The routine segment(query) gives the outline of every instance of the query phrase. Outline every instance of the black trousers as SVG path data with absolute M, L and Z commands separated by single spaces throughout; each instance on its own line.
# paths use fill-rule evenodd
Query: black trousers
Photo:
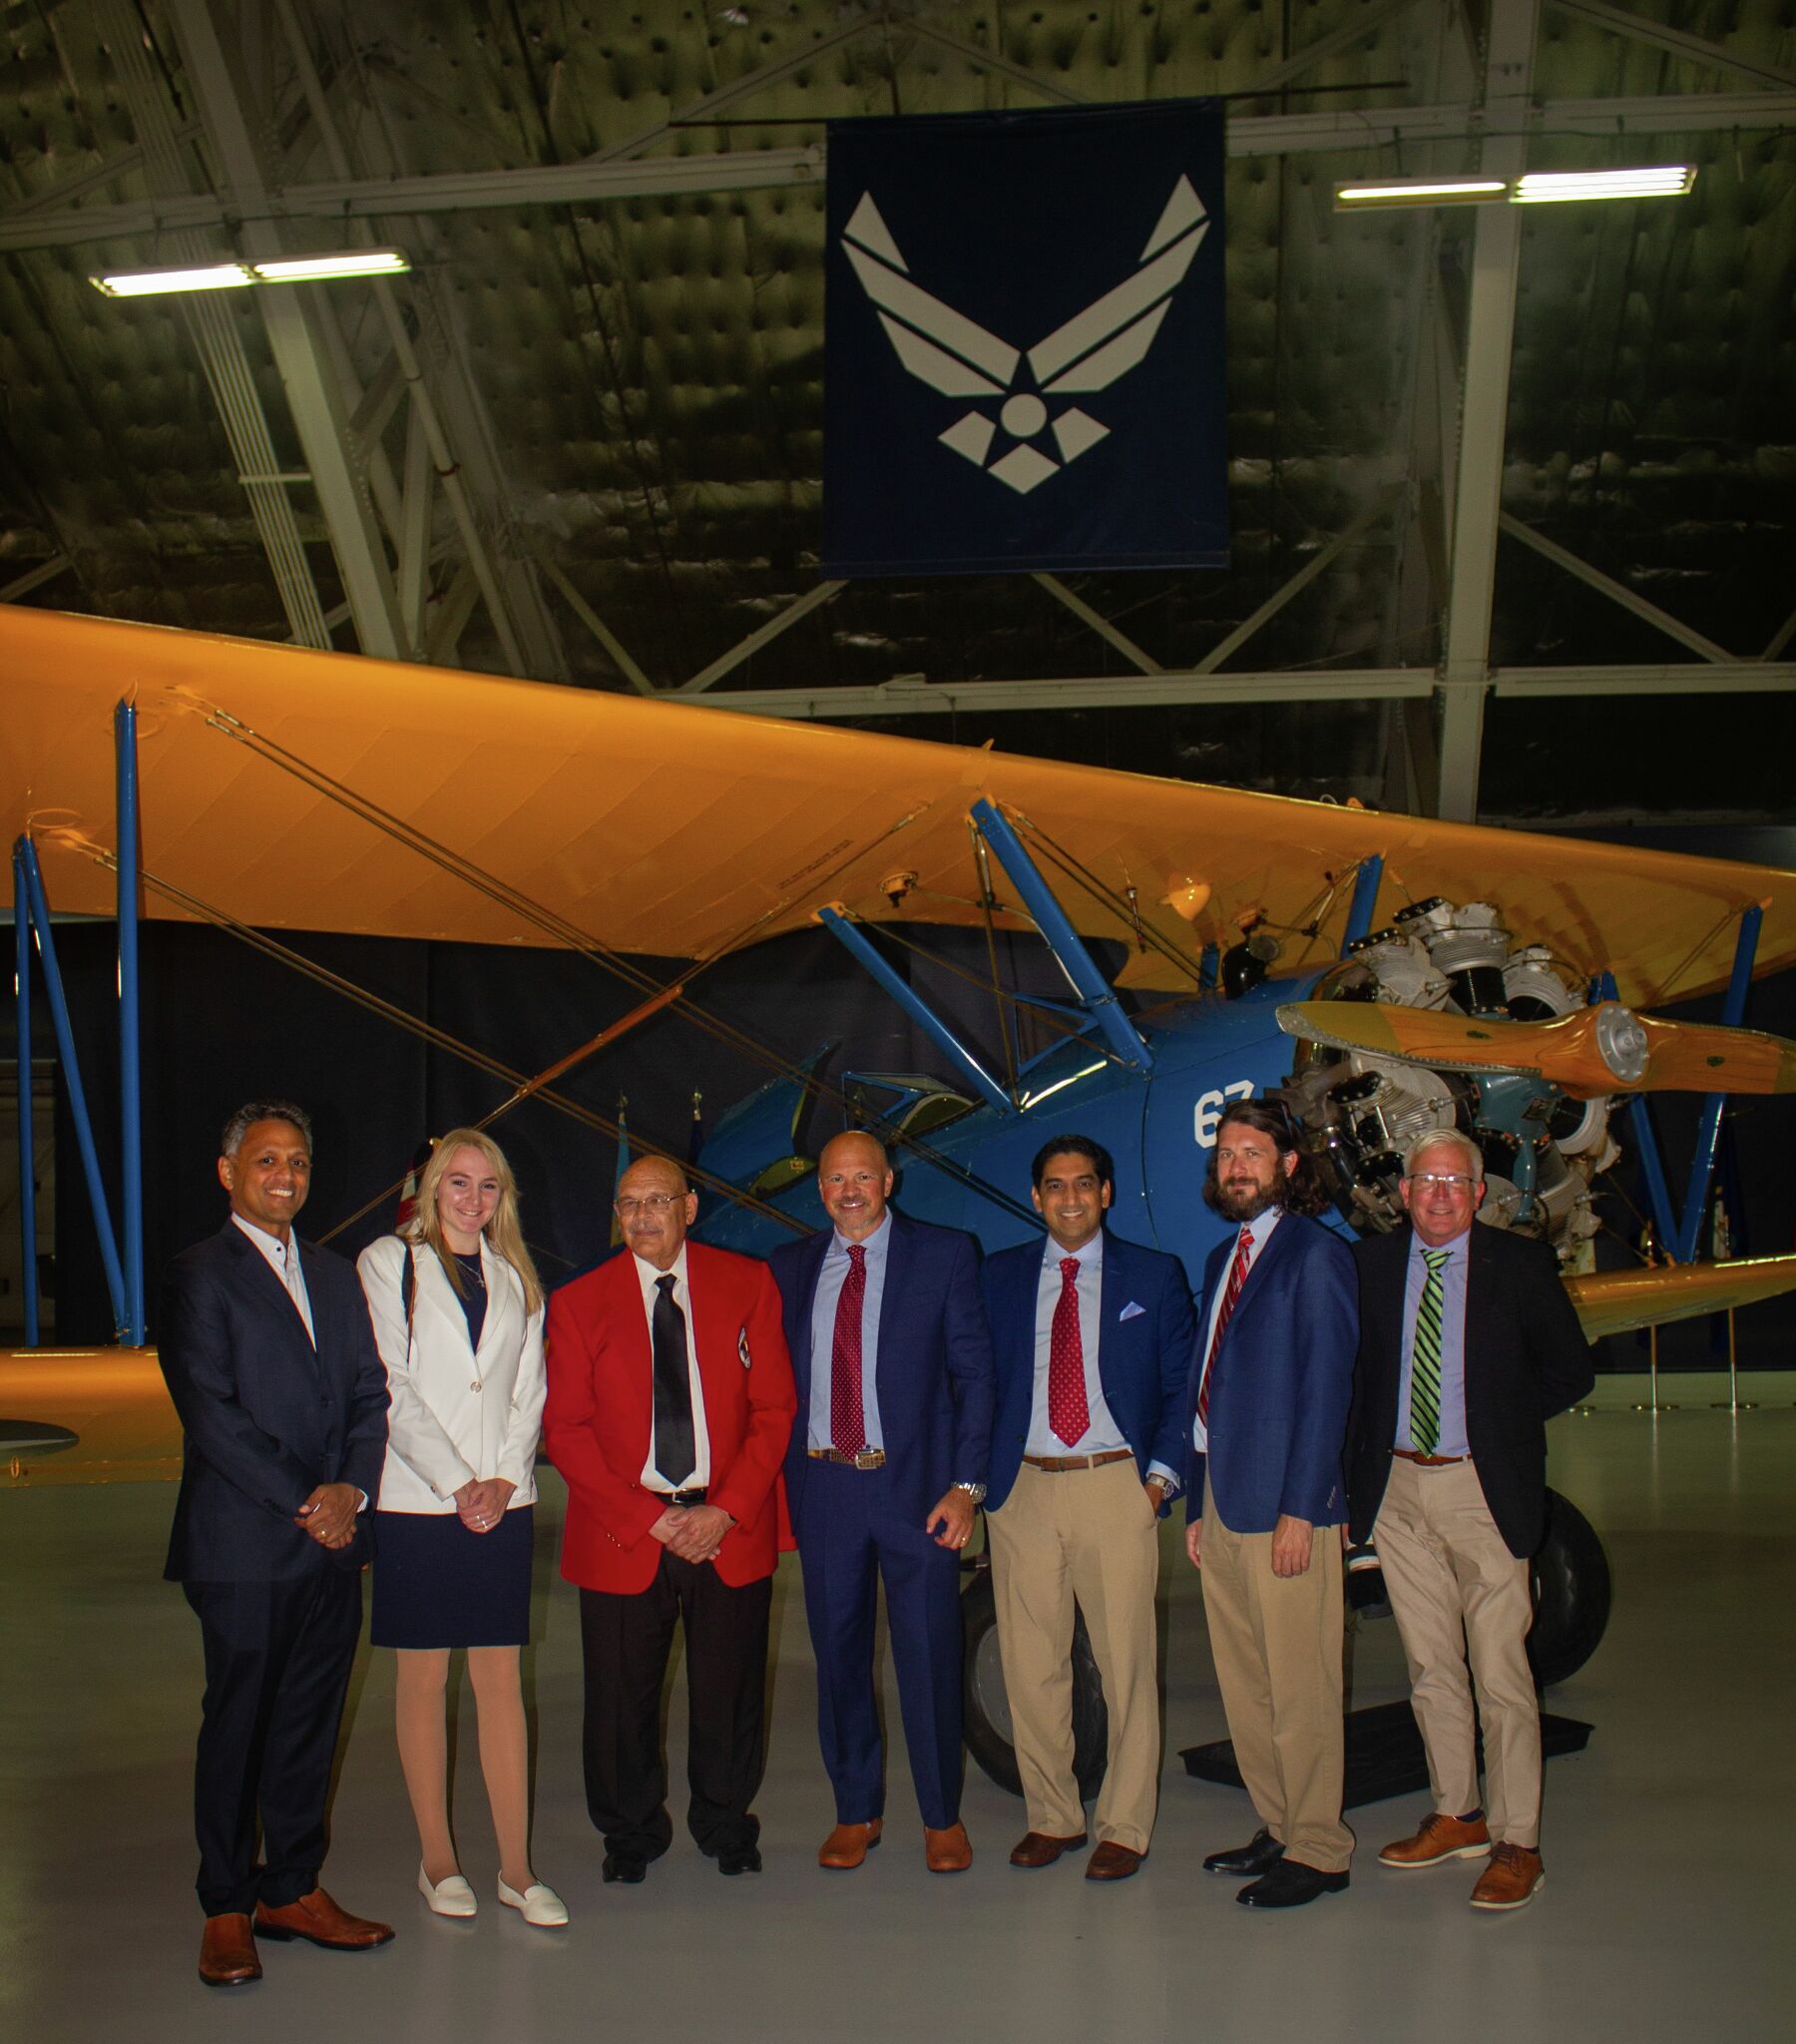
M 333 1756 L 361 1624 L 360 1570 L 327 1565 L 289 1582 L 185 1583 L 185 1595 L 201 1621 L 207 1677 L 195 1779 L 196 1827 L 201 1856 L 197 1890 L 207 1915 L 252 1911 L 257 1898 L 277 1908 L 316 1888 L 326 1845 L 326 1808 Z M 256 1864 L 256 1828 L 259 1815 L 263 1864 Z
M 663 1550 L 656 1579 L 641 1594 L 625 1595 L 582 1589 L 580 1595 L 585 1681 L 584 1761 L 589 1811 L 610 1852 L 648 1860 L 665 1854 L 674 1834 L 667 1804 L 668 1773 L 662 1738 L 661 1699 L 676 1620 L 683 1620 L 688 1702 L 688 1829 L 701 1850 L 712 1855 L 754 1844 L 760 1821 L 748 1811 L 764 1769 L 764 1695 L 772 1579 L 736 1588 L 723 1583 L 712 1564 L 686 1562 Z

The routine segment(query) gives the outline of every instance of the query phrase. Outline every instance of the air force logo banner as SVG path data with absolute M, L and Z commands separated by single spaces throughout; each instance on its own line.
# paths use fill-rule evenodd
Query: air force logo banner
M 990 115 L 851 120 L 828 127 L 823 570 L 827 576 L 1222 566 L 1227 564 L 1222 209 L 1225 136 L 1217 101 L 1179 101 Z

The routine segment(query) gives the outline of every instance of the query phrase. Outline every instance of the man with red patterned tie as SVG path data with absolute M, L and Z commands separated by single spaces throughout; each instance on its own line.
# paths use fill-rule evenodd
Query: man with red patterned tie
M 999 1382 L 987 1505 L 999 1642 L 1029 1828 L 1010 1856 L 1013 1866 L 1040 1869 L 1086 1843 L 1087 1825 L 1075 1765 L 1072 1656 L 1077 1602 L 1101 1679 L 1108 1717 L 1107 1767 L 1095 1813 L 1099 1841 L 1085 1870 L 1091 1880 L 1132 1876 L 1146 1856 L 1156 1809 L 1160 1749 L 1154 1599 L 1158 1574 L 1158 1523 L 1184 1464 L 1182 1412 L 1192 1358 L 1193 1318 L 1188 1280 L 1178 1260 L 1114 1236 L 1104 1224 L 1114 1193 L 1114 1165 L 1106 1148 L 1081 1135 L 1051 1138 L 1033 1161 L 1033 1198 L 1049 1236 L 992 1256 L 981 1275 Z
M 971 1863 L 971 1848 L 960 1818 L 962 1708 L 958 1561 L 985 1490 L 993 1395 L 991 1349 L 978 1287 L 976 1245 L 964 1234 L 911 1221 L 887 1208 L 894 1176 L 881 1143 L 862 1131 L 832 1138 L 819 1159 L 817 1185 L 832 1228 L 779 1249 L 769 1262 L 780 1290 L 799 1401 L 785 1477 L 818 1673 L 820 1744 L 835 1792 L 837 1823 L 818 1853 L 821 1866 L 856 1868 L 881 1838 L 884 1771 L 873 1677 L 878 1585 L 883 1580 L 907 1752 L 925 1829 L 926 1862 L 932 1872 L 960 1871 Z
M 1296 1906 L 1348 1886 L 1353 1837 L 1341 1819 L 1343 1769 L 1343 1624 L 1341 1526 L 1346 1514 L 1341 1462 L 1358 1333 L 1356 1269 L 1348 1246 L 1312 1218 L 1327 1204 L 1281 1107 L 1251 1099 L 1229 1105 L 1218 1128 L 1203 1197 L 1235 1230 L 1208 1257 L 1188 1404 L 1191 1432 L 1186 1543 L 1189 1560 L 1202 1571 L 1207 1626 L 1235 1759 L 1263 1826 L 1248 1845 L 1208 1856 L 1205 1870 L 1253 1877 L 1236 1900 L 1258 1908 Z

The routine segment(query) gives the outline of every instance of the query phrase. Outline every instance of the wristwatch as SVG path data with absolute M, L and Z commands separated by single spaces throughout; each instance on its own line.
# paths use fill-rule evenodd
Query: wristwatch
M 951 1487 L 967 1494 L 971 1503 L 976 1506 L 983 1502 L 987 1494 L 987 1485 L 982 1482 L 957 1482 Z

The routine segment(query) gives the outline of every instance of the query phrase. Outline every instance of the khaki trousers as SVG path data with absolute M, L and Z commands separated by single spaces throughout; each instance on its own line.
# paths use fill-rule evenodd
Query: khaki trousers
M 1538 1702 L 1525 1646 L 1533 1615 L 1527 1562 L 1512 1555 L 1492 1518 L 1471 1460 L 1431 1470 L 1396 1456 L 1373 1534 L 1408 1663 L 1413 1707 L 1426 1751 L 1436 1808 L 1449 1814 L 1464 1815 L 1480 1805 L 1475 1739 L 1480 1717 L 1484 1727 L 1487 1821 L 1492 1840 L 1538 1847 L 1542 1775 Z
M 1096 1807 L 1097 1837 L 1146 1853 L 1155 1816 L 1160 1755 L 1154 1604 L 1158 1570 L 1157 1528 L 1132 1457 L 1095 1469 L 1048 1472 L 1024 1463 L 1004 1507 L 988 1516 L 1000 1650 L 1030 1829 L 1060 1837 L 1078 1836 L 1088 1829 L 1074 1768 L 1072 1649 L 1077 1599 L 1101 1676 L 1109 1718 L 1109 1760 Z
M 1301 1577 L 1279 1578 L 1271 1571 L 1271 1533 L 1239 1535 L 1229 1530 L 1217 1516 L 1213 1489 L 1206 1488 L 1200 1544 L 1203 1597 L 1212 1653 L 1237 1765 L 1261 1822 L 1293 1860 L 1326 1873 L 1347 1870 L 1354 1836 L 1342 1820 L 1344 1616 L 1342 1558 L 1337 1528 L 1315 1528 L 1309 1567 Z

